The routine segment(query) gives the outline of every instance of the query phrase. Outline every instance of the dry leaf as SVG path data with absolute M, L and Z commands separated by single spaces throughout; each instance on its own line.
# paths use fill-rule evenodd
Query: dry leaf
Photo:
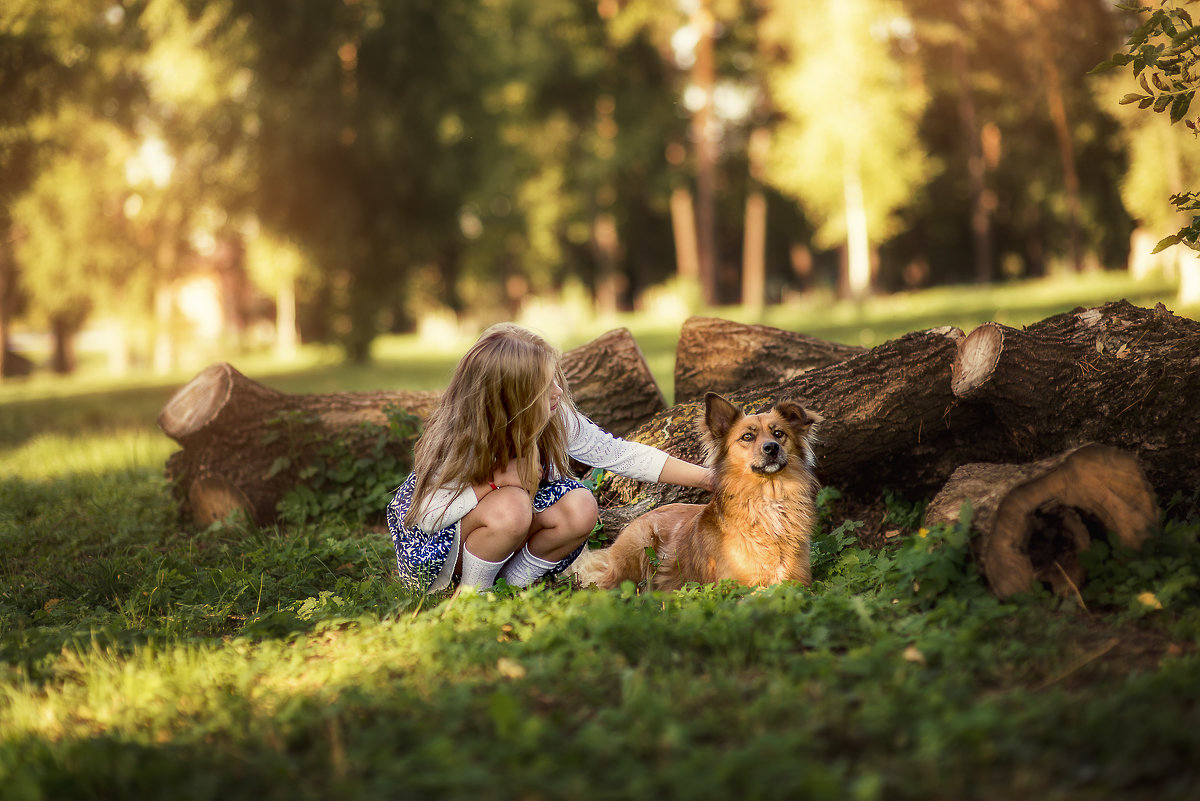
M 1163 607 L 1161 603 L 1157 598 L 1155 594 L 1147 591 L 1142 593 L 1137 596 L 1137 600 L 1144 606 L 1154 609 L 1162 609 Z
M 507 657 L 501 657 L 497 662 L 497 671 L 506 678 L 511 679 L 520 679 L 525 677 L 526 673 L 526 669 L 518 662 Z

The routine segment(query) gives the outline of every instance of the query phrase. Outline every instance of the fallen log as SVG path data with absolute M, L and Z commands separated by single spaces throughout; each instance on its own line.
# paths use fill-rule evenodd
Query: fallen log
M 963 459 L 961 453 L 991 448 L 986 420 L 962 414 L 950 389 L 951 366 L 963 333 L 956 328 L 946 327 L 905 335 L 839 363 L 808 371 L 778 386 L 727 393 L 727 397 L 754 414 L 782 400 L 795 400 L 825 417 L 816 432 L 817 478 L 859 498 L 875 501 L 885 488 L 901 488 L 919 498 L 934 494 Z M 672 502 L 703 500 L 702 491 L 668 485 L 648 485 L 611 475 L 600 483 L 601 520 L 612 535 L 637 511 Z M 630 434 L 628 438 L 659 447 L 685 460 L 699 462 L 704 456 L 693 422 L 700 409 L 700 402 L 688 402 L 662 412 Z
M 685 321 L 677 344 L 674 374 L 674 395 L 676 404 L 701 399 L 709 391 L 725 394 L 748 388 L 782 384 L 810 370 L 834 364 L 865 352 L 865 348 L 831 342 L 803 334 L 761 325 L 744 324 L 722 319 L 706 317 L 691 317 Z
M 992 592 L 1001 598 L 1032 590 L 1040 581 L 1061 595 L 1076 592 L 1087 578 L 1079 557 L 1098 538 L 1113 538 L 1122 545 L 1139 548 L 1159 520 L 1154 492 L 1135 456 L 1127 452 L 1099 444 L 1087 444 L 1030 464 L 971 463 L 959 467 L 926 509 L 925 526 L 957 522 L 969 503 L 973 553 Z
M 299 473 L 310 464 L 322 444 L 335 441 L 364 453 L 378 436 L 368 425 L 387 426 L 386 407 L 395 406 L 422 418 L 430 414 L 441 394 L 437 392 L 388 392 L 308 394 L 287 394 L 253 381 L 225 362 L 206 368 L 170 398 L 156 419 L 160 429 L 183 447 L 168 458 L 167 473 L 184 514 L 200 526 L 222 520 L 239 511 L 261 526 L 275 520 L 277 502 L 299 482 Z M 412 443 L 398 442 L 391 446 L 392 455 L 412 465 L 406 451 Z
M 275 521 L 278 501 L 297 484 L 323 445 L 334 442 L 347 449 L 367 455 L 377 445 L 381 427 L 390 424 L 385 410 L 392 406 L 424 420 L 440 398 L 440 391 L 391 391 L 318 394 L 288 394 L 269 388 L 243 375 L 229 364 L 221 363 L 206 368 L 172 396 L 156 419 L 161 430 L 184 447 L 168 458 L 167 472 L 183 514 L 202 526 L 240 511 L 260 525 Z M 610 431 L 621 434 L 666 406 L 641 352 L 627 329 L 618 329 L 564 354 L 563 366 L 579 409 Z M 396 438 L 385 450 L 398 462 L 394 482 L 397 486 L 411 467 L 411 436 Z
M 984 323 L 963 340 L 953 366 L 952 391 L 966 405 L 989 410 L 1002 441 L 989 461 L 1027 461 L 1046 457 L 1087 442 L 1097 442 L 1128 450 L 1139 459 L 1153 485 L 1165 499 L 1178 491 L 1190 495 L 1200 484 L 1200 323 L 1173 315 L 1160 304 L 1153 310 L 1138 308 L 1123 301 L 1051 317 L 1022 331 L 996 323 Z

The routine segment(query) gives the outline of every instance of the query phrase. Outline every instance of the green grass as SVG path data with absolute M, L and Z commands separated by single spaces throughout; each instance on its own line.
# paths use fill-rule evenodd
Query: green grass
M 480 597 L 412 598 L 393 580 L 391 543 L 370 527 L 329 519 L 287 530 L 225 524 L 198 531 L 179 522 L 161 471 L 173 446 L 152 424 L 172 384 L 148 379 L 106 388 L 97 378 L 77 392 L 60 380 L 0 388 L 0 798 L 342 799 L 413 798 L 641 798 L 992 799 L 1192 798 L 1200 782 L 1200 520 L 1188 517 L 1198 504 L 1168 504 L 1161 531 L 1142 554 L 1097 549 L 1080 598 L 1056 599 L 1042 593 L 1002 603 L 988 594 L 970 561 L 964 529 L 917 530 L 920 507 L 889 510 L 903 544 L 881 552 L 855 548 L 854 522 L 824 517 L 814 548 L 814 587 L 783 585 L 753 592 L 727 584 L 660 593 L 582 591 L 560 584 Z M 992 318 L 1016 325 L 1071 307 L 1135 294 L 1073 298 L 1060 286 L 1038 284 L 1014 290 L 957 290 L 873 301 L 860 309 L 808 307 L 768 311 L 763 322 L 845 341 Z M 287 391 L 436 387 L 454 364 L 452 348 L 431 352 L 411 338 L 384 339 L 373 367 L 339 368 L 318 357 L 300 368 L 240 368 Z M 633 329 L 661 379 L 679 324 L 631 317 L 616 321 Z M 600 333 L 581 327 L 564 348 Z

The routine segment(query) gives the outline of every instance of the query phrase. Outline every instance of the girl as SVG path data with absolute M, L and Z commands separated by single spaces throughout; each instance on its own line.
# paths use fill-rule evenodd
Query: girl
M 710 489 L 712 476 L 707 468 L 682 461 L 652 447 L 612 437 L 578 412 L 570 398 L 557 351 L 535 333 L 513 324 L 500 324 L 487 329 L 463 357 L 415 449 L 415 468 L 388 505 L 388 520 L 402 582 L 420 593 L 445 589 L 457 575 L 462 588 L 489 589 L 499 576 L 512 586 L 524 587 L 543 575 L 561 573 L 580 555 L 598 518 L 596 499 L 588 488 L 570 476 L 569 459 L 643 481 L 658 481 Z

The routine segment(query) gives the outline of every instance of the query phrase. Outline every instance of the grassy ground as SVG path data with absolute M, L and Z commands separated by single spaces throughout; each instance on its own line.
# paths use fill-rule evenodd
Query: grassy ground
M 902 544 L 889 551 L 863 552 L 852 545 L 854 522 L 825 517 L 815 545 L 813 589 L 783 585 L 752 593 L 726 584 L 669 594 L 581 591 L 560 584 L 475 598 L 411 598 L 391 578 L 391 544 L 366 521 L 329 520 L 284 531 L 231 525 L 197 531 L 180 524 L 160 472 L 173 445 L 153 429 L 153 418 L 173 386 L 148 380 L 111 387 L 48 382 L 0 388 L 0 798 L 371 799 L 383 797 L 578 798 L 1195 798 L 1200 772 L 1200 522 L 1169 502 L 1154 544 L 1138 555 L 1098 548 L 1080 597 L 1060 600 L 1041 594 L 1002 603 L 988 595 L 972 566 L 963 529 L 920 530 L 920 507 L 890 510 Z M 880 300 L 858 309 L 799 307 L 767 313 L 766 323 L 865 344 L 913 329 L 994 318 L 1018 325 L 1060 310 L 1124 296 L 1145 304 L 1160 289 L 1096 286 L 1075 297 L 1057 285 L 1028 285 L 1006 297 L 1003 290 L 942 292 Z M 457 356 L 400 337 L 381 343 L 379 364 L 348 369 L 314 358 L 302 368 L 245 370 L 268 383 L 291 391 L 439 386 Z M 679 322 L 625 318 L 663 379 Z M 597 334 L 581 326 L 564 348 Z

